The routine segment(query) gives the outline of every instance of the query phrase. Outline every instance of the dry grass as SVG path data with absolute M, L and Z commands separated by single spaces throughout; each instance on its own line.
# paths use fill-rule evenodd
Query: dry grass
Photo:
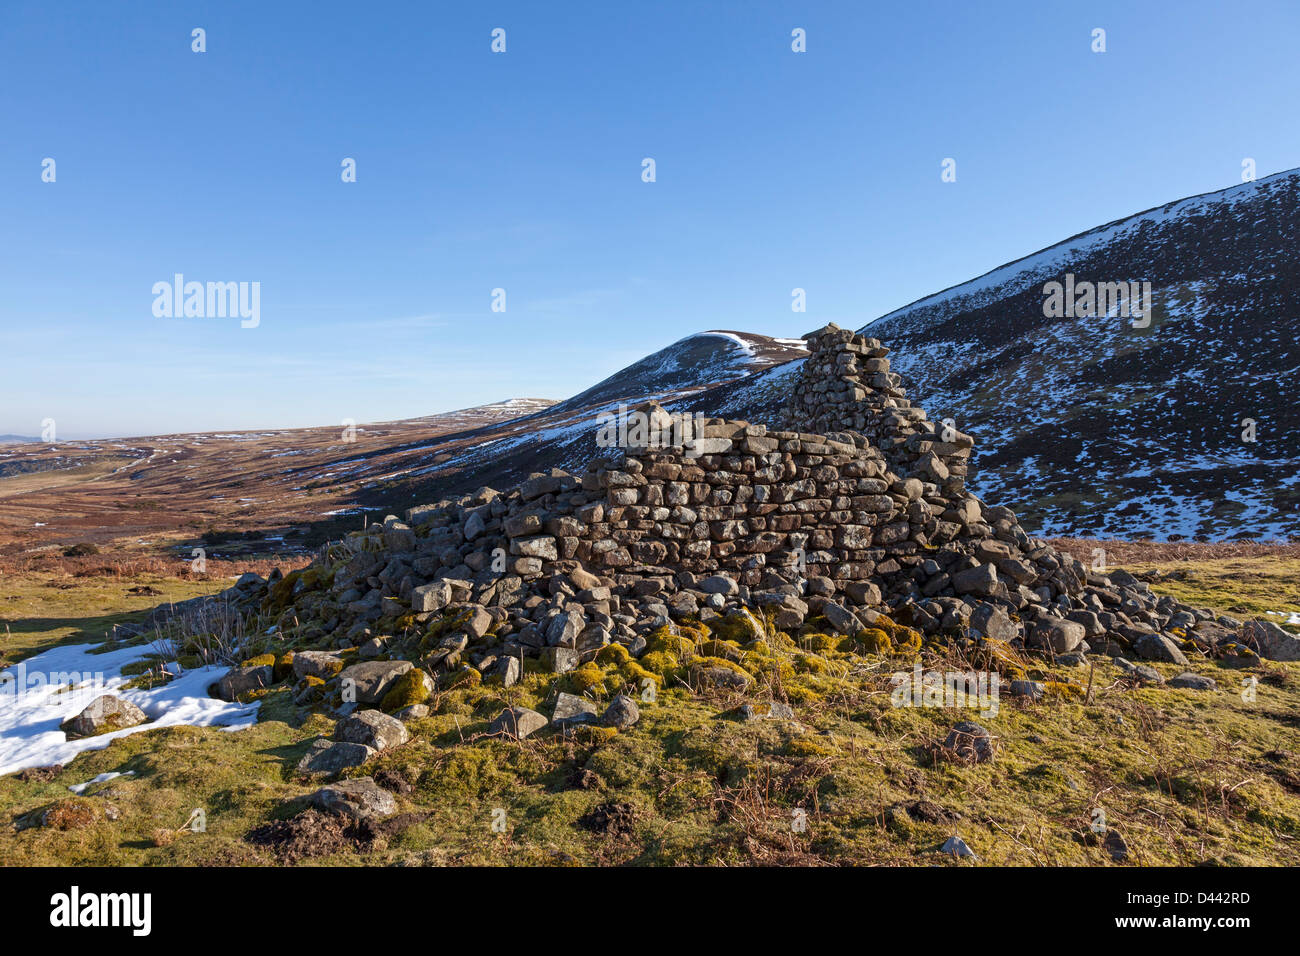
M 124 552 L 68 557 L 58 552 L 44 551 L 35 553 L 0 555 L 0 576 L 37 574 L 75 578 L 100 578 L 124 581 L 154 576 L 193 581 L 221 581 L 251 572 L 265 576 L 278 566 L 285 573 L 310 563 L 310 555 L 275 558 L 269 557 L 232 560 L 207 558 L 205 573 L 192 572 L 189 560 L 167 559 L 153 555 Z
M 1300 558 L 1300 542 L 1160 542 L 1144 540 L 1129 541 L 1113 539 L 1054 538 L 1047 541 L 1059 550 L 1070 553 L 1087 565 L 1091 565 L 1093 550 L 1099 548 L 1106 552 L 1108 564 L 1122 566 L 1141 564 L 1164 564 L 1181 561 L 1212 561 L 1246 557 Z

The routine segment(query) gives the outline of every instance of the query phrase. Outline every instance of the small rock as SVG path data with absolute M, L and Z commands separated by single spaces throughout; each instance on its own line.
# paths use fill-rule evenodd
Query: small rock
M 493 625 L 495 621 L 485 608 L 476 604 L 472 604 L 467 607 L 468 613 L 467 618 L 461 626 L 471 640 L 476 641 L 482 639 Z
M 347 717 L 338 723 L 335 732 L 335 740 L 364 745 L 380 752 L 409 742 L 410 735 L 399 719 L 372 709 L 358 712 Z
M 974 594 L 988 596 L 996 591 L 998 583 L 996 568 L 993 564 L 982 564 L 977 567 L 958 572 L 951 577 L 951 584 L 957 595 Z
M 1164 682 L 1163 677 L 1153 668 L 1146 664 L 1136 665 L 1121 657 L 1114 657 L 1113 662 L 1129 677 L 1147 683 L 1159 684 Z
M 822 607 L 822 613 L 835 632 L 844 635 L 855 635 L 862 630 L 862 622 L 851 612 L 837 604 L 827 601 Z
M 582 723 L 588 723 L 594 721 L 597 715 L 595 706 L 589 700 L 570 694 L 561 692 L 558 696 L 550 723 L 554 727 L 563 728 Z
M 602 717 L 602 721 L 605 725 L 614 727 L 621 731 L 626 730 L 636 724 L 640 717 L 639 707 L 631 697 L 620 693 L 614 698 Z
M 1175 688 L 1209 691 L 1216 690 L 1217 684 L 1214 679 L 1190 672 L 1185 672 L 1169 680 L 1168 686 Z
M 1273 622 L 1256 620 L 1245 623 L 1242 632 L 1242 641 L 1257 652 L 1260 657 L 1277 661 L 1300 661 L 1300 637 L 1287 631 Z
M 715 574 L 704 578 L 698 583 L 698 589 L 707 594 L 717 594 L 727 596 L 735 595 L 739 589 L 736 582 L 729 577 L 719 574 Z
M 874 606 L 883 603 L 883 596 L 878 585 L 871 582 L 848 582 L 844 588 L 845 592 L 853 602 L 861 606 Z
M 332 775 L 349 768 L 362 765 L 378 752 L 366 745 L 350 742 L 332 742 L 321 737 L 313 743 L 298 764 L 299 773 Z
M 1004 611 L 992 604 L 982 603 L 971 613 L 970 624 L 972 629 L 990 639 L 1001 641 L 1010 641 L 1019 636 L 1019 630 L 1017 626 Z
M 257 690 L 270 687 L 273 681 L 273 668 L 268 665 L 234 668 L 221 678 L 216 685 L 216 694 L 221 700 L 236 701 L 240 695 Z
M 1125 862 L 1129 857 L 1129 849 L 1126 842 L 1117 830 L 1109 829 L 1103 843 L 1103 847 L 1113 860 L 1118 863 Z
M 949 733 L 944 743 L 945 749 L 954 753 L 963 760 L 974 763 L 981 763 L 993 759 L 996 750 L 995 741 L 990 731 L 975 722 L 964 721 L 957 724 Z
M 1030 636 L 1030 643 L 1036 646 L 1049 647 L 1056 655 L 1067 654 L 1076 650 L 1083 643 L 1086 633 L 1083 625 L 1059 618 L 1047 616 L 1039 619 L 1035 624 Z
M 343 660 L 335 654 L 323 651 L 296 651 L 294 655 L 292 664 L 294 675 L 299 679 L 307 677 L 314 677 L 324 680 L 328 680 L 340 672 L 343 666 Z
M 412 668 L 412 662 L 401 660 L 395 661 L 373 661 L 355 664 L 340 672 L 339 677 L 346 701 L 350 690 L 354 695 L 355 701 L 360 704 L 378 704 L 395 681 Z M 295 655 L 295 666 L 298 659 Z
M 964 857 L 975 859 L 977 857 L 960 836 L 954 835 L 948 838 L 941 848 L 941 852 L 949 854 L 959 858 Z
M 440 610 L 453 600 L 453 590 L 448 581 L 444 580 L 415 587 L 411 592 L 410 599 L 412 610 L 418 613 L 426 613 Z
M 559 646 L 544 647 L 541 657 L 543 665 L 553 672 L 559 674 L 574 670 L 580 662 L 579 652 L 575 648 Z
M 1045 695 L 1046 689 L 1043 683 L 1036 681 L 1020 679 L 1010 681 L 1009 692 L 1012 696 L 1026 697 L 1035 701 L 1042 699 Z
M 741 692 L 747 690 L 750 684 L 750 679 L 741 672 L 720 666 L 694 666 L 691 672 L 697 683 L 706 686 L 711 686 Z
M 552 617 L 545 627 L 544 635 L 545 643 L 551 647 L 576 648 L 578 639 L 586 624 L 585 614 L 581 605 L 572 605 L 562 612 Z
M 378 785 L 371 777 L 367 776 L 336 783 L 316 791 L 308 797 L 308 804 L 327 812 L 348 816 L 358 820 L 370 820 L 389 816 L 397 811 L 397 803 L 392 794 Z
M 1144 659 L 1185 665 L 1189 662 L 1182 652 L 1172 640 L 1160 634 L 1146 634 L 1137 640 L 1133 649 Z
M 548 722 L 546 718 L 536 711 L 519 707 L 512 707 L 504 710 L 490 725 L 488 731 L 489 735 L 510 737 L 522 739 L 547 726 Z
M 60 725 L 60 729 L 72 737 L 87 737 L 131 727 L 145 722 L 148 718 L 140 708 L 130 702 L 111 695 L 104 695 L 95 699 L 79 714 Z

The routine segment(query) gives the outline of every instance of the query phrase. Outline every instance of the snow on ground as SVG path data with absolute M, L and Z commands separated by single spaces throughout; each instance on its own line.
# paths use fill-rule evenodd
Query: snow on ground
M 121 668 L 156 651 L 155 646 L 139 645 L 101 653 L 91 653 L 101 645 L 79 644 L 54 647 L 0 672 L 0 776 L 31 767 L 68 763 L 80 753 L 105 748 L 111 741 L 137 732 L 172 726 L 215 726 L 233 730 L 255 724 L 259 705 L 231 703 L 209 697 L 206 689 L 229 670 L 218 666 L 186 671 L 167 683 L 150 689 L 121 689 L 132 677 L 121 674 Z M 79 713 L 101 694 L 113 694 L 138 706 L 150 720 L 133 728 L 69 741 L 58 725 Z M 178 664 L 171 663 L 168 671 L 180 671 Z
M 92 786 L 125 776 L 134 776 L 134 771 L 116 772 L 118 771 L 111 771 L 102 773 L 88 781 L 67 787 L 74 794 L 81 795 Z
M 716 330 L 699 333 L 699 335 L 723 338 L 734 343 L 740 348 L 746 357 L 752 357 L 756 354 L 752 343 L 741 336 L 732 332 Z M 803 344 L 801 340 L 800 345 Z

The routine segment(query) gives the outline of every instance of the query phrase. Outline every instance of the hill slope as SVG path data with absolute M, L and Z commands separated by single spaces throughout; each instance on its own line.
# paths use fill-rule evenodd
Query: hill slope
M 1011 505 L 1041 534 L 1218 538 L 1300 536 L 1300 486 L 1297 481 L 1300 416 L 1294 394 L 1300 363 L 1300 276 L 1294 250 L 1300 231 L 1300 172 L 1294 171 L 1179 201 L 1091 230 L 871 322 L 869 331 L 892 348 L 893 370 L 902 375 L 910 397 L 935 419 L 950 417 L 976 440 L 972 487 L 982 497 Z M 1154 300 L 1149 329 L 1135 329 L 1126 317 L 1046 318 L 1044 283 L 1063 280 L 1067 272 L 1083 283 L 1150 281 Z M 1247 418 L 1255 421 L 1255 443 L 1242 440 Z
M 804 353 L 800 342 L 738 332 L 712 331 L 686 337 L 638 361 L 579 394 L 557 404 L 543 399 L 519 399 L 412 420 L 362 425 L 346 439 L 338 427 L 159 436 L 150 438 L 13 445 L 0 450 L 0 556 L 58 549 L 77 542 L 129 544 L 188 557 L 196 545 L 215 547 L 208 557 L 295 552 L 362 525 L 366 512 L 400 512 L 414 504 L 488 485 L 504 487 L 551 467 L 580 468 L 596 454 L 597 415 L 653 398 L 665 401 L 707 394 Z

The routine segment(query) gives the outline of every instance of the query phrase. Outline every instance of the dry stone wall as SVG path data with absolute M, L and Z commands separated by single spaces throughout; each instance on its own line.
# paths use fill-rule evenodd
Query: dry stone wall
M 332 546 L 312 568 L 260 584 L 246 581 L 234 592 L 274 613 L 290 614 L 304 641 L 373 656 L 410 655 L 432 674 L 466 667 L 511 682 L 527 657 L 563 673 L 618 643 L 636 660 L 666 627 L 718 626 L 725 633 L 756 633 L 769 623 L 794 635 L 808 626 L 855 637 L 881 625 L 962 642 L 997 641 L 1080 659 L 1091 648 L 1177 662 L 1186 646 L 1227 646 L 1236 623 L 1158 596 L 1122 571 L 1108 576 L 1028 535 L 1007 508 L 986 506 L 963 488 L 970 438 L 940 431 L 906 401 L 878 341 L 830 326 L 807 336 L 810 352 L 780 426 L 717 419 L 691 420 L 689 428 L 657 428 L 591 462 L 583 474 L 538 473 L 504 494 L 486 487 L 469 496 L 413 508 Z M 651 405 L 639 410 L 658 426 L 673 422 L 664 409 Z
M 804 337 L 810 352 L 783 416 L 784 426 L 827 432 L 849 430 L 860 434 L 881 451 L 894 470 L 936 483 L 952 494 L 962 492 L 974 440 L 951 425 L 930 423 L 924 411 L 908 402 L 897 374 L 890 371 L 888 351 L 879 341 L 831 324 Z
M 628 577 L 659 574 L 687 580 L 722 572 L 747 589 L 799 582 L 822 594 L 871 595 L 873 578 L 898 574 L 921 563 L 923 552 L 962 538 L 987 538 L 993 533 L 978 502 L 968 496 L 946 499 L 936 486 L 894 474 L 881 453 L 860 435 L 843 433 L 835 437 L 769 430 L 763 425 L 710 419 L 683 447 L 634 449 L 592 464 L 582 478 L 561 473 L 534 476 L 508 497 L 485 492 L 463 504 L 409 511 L 407 522 L 426 525 L 421 545 L 451 576 L 499 578 L 501 570 L 525 582 L 566 571 L 576 563 L 594 573 Z

